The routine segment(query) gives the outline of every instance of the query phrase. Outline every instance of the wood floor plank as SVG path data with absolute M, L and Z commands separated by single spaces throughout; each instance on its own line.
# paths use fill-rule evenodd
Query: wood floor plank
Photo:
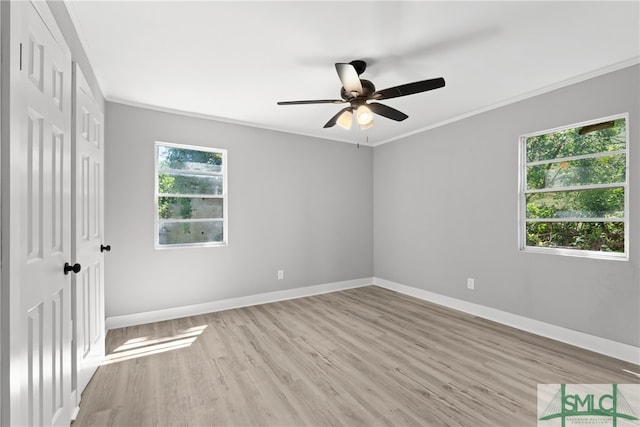
M 107 338 L 107 358 L 85 390 L 75 427 L 92 426 L 520 426 L 536 426 L 537 384 L 582 383 L 640 383 L 640 367 L 374 286 L 350 290 L 109 331 Z

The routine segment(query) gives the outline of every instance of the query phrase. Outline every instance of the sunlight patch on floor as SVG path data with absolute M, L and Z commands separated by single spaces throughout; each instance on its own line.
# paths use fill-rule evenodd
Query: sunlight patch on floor
M 179 331 L 174 335 L 163 337 L 141 337 L 130 339 L 107 355 L 101 365 L 106 365 L 124 361 L 180 349 L 190 347 L 202 333 L 206 329 L 207 325 L 202 325 Z

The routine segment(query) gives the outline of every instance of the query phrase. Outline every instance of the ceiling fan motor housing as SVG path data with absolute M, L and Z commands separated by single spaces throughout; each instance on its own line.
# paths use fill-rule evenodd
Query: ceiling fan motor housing
M 362 93 L 355 98 L 351 93 L 347 93 L 343 86 L 341 89 L 340 94 L 343 100 L 351 102 L 361 98 L 364 101 L 370 98 L 376 90 L 374 84 L 368 80 L 362 79 L 360 80 L 362 87 Z

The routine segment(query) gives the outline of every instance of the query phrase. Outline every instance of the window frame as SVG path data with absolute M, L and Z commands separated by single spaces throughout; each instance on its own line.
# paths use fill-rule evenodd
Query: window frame
M 537 253 L 597 259 L 625 261 L 629 261 L 629 171 L 629 147 L 630 143 L 629 132 L 629 113 L 621 113 L 613 115 L 550 129 L 525 134 L 520 136 L 519 144 L 518 193 L 518 248 L 520 252 Z M 561 192 L 602 188 L 623 188 L 624 194 L 623 219 L 604 219 L 600 222 L 622 222 L 624 226 L 624 252 L 611 252 L 564 248 L 558 248 L 534 246 L 528 246 L 526 231 L 527 224 L 526 209 L 526 195 L 532 193 L 538 193 L 546 191 L 554 191 L 558 193 L 558 189 L 527 190 L 527 166 L 544 163 L 544 161 L 527 163 L 527 157 L 526 142 L 528 138 L 554 133 L 618 119 L 625 119 L 625 149 L 606 153 L 602 152 L 584 155 L 579 155 L 555 159 L 556 162 L 562 160 L 566 161 L 600 157 L 617 153 L 625 155 L 625 182 L 606 184 L 577 185 L 565 187 L 559 187 Z M 568 221 L 564 218 L 546 218 L 544 222 L 580 222 L 578 221 Z M 593 220 L 598 218 L 583 218 Z
M 161 250 L 179 248 L 227 247 L 229 242 L 228 227 L 228 157 L 227 150 L 218 148 L 192 145 L 160 141 L 155 141 L 153 146 L 154 152 L 154 246 L 156 250 Z M 222 195 L 206 195 L 207 198 L 221 199 L 223 201 L 222 214 L 222 218 L 201 218 L 186 220 L 161 221 L 159 213 L 159 208 L 158 199 L 163 196 L 159 192 L 159 174 L 163 171 L 177 173 L 195 173 L 222 177 Z M 223 240 L 219 242 L 202 242 L 171 244 L 160 244 L 159 237 L 159 226 L 164 222 L 202 222 L 215 220 L 216 221 L 220 220 L 222 223 Z M 160 146 L 174 148 L 197 151 L 221 154 L 222 158 L 222 167 L 220 173 L 197 171 L 186 169 L 175 170 L 171 169 L 162 170 L 159 166 L 158 152 Z M 202 194 L 180 194 L 179 197 L 189 196 L 202 197 Z

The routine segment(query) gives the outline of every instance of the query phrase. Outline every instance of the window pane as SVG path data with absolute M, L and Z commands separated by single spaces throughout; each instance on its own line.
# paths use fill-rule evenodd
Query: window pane
M 223 221 L 211 221 L 209 222 L 197 222 L 163 223 L 159 225 L 159 245 L 165 245 L 198 243 L 215 242 L 223 242 Z
M 526 197 L 527 201 L 527 219 L 552 218 L 624 218 L 624 189 L 619 187 L 614 189 L 603 189 L 557 192 L 528 194 Z
M 164 169 L 175 169 L 197 171 L 222 172 L 222 154 L 213 152 L 186 149 L 166 146 L 158 145 L 158 160 L 159 168 Z
M 624 253 L 624 222 L 560 222 L 558 223 L 526 223 L 526 246 L 575 249 Z
M 589 126 L 571 129 L 553 133 L 526 138 L 526 160 L 529 162 L 604 152 L 620 150 L 626 150 L 626 126 L 625 119 L 619 119 L 609 122 L 603 122 L 603 128 L 588 132 L 580 136 L 580 131 L 589 128 Z M 596 123 L 592 128 L 597 128 Z
M 223 176 L 217 176 L 160 173 L 159 172 L 158 179 L 159 194 L 194 194 L 219 195 L 223 195 Z
M 527 168 L 527 189 L 537 189 L 563 187 L 593 184 L 620 183 L 625 181 L 626 163 L 626 156 L 623 154 L 618 155 L 561 162 L 538 165 Z
M 159 218 L 164 219 L 200 219 L 209 218 L 214 219 L 219 218 L 223 218 L 223 199 L 175 197 L 158 197 L 158 206 Z

